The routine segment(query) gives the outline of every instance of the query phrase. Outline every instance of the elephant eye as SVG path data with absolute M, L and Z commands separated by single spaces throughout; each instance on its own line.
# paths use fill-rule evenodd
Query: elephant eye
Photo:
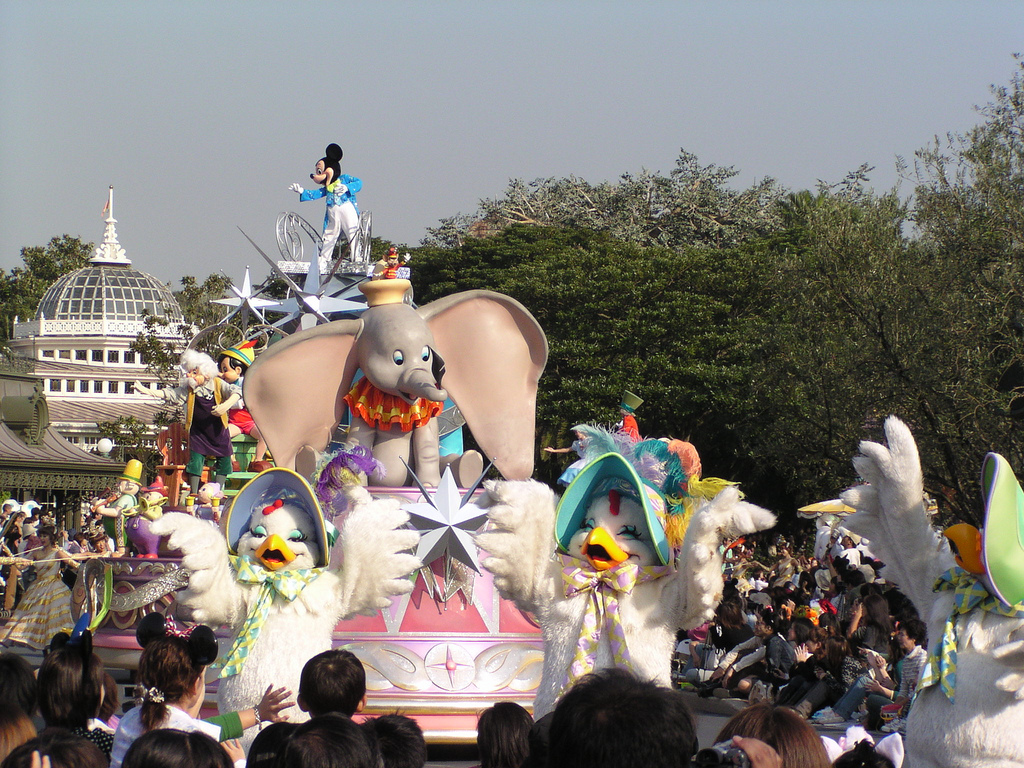
M 401 350 L 396 350 L 393 354 L 393 359 L 396 365 L 401 365 L 404 363 L 404 356 Z
M 422 353 L 422 360 L 425 361 L 429 360 L 430 354 L 430 350 L 428 346 L 424 346 Z

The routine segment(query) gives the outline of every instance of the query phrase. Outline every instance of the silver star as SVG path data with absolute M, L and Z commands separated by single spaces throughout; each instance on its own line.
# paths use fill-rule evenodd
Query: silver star
M 222 299 L 213 300 L 214 303 L 234 308 L 225 319 L 225 323 L 237 314 L 241 313 L 241 323 L 243 327 L 247 326 L 249 313 L 254 314 L 262 324 L 266 322 L 261 310 L 276 303 L 272 300 L 259 298 L 259 291 L 254 293 L 252 288 L 249 268 L 247 265 L 241 289 L 233 284 L 229 286 L 229 290 L 234 293 L 233 297 Z
M 471 537 L 486 520 L 486 511 L 469 502 L 464 504 L 449 466 L 442 477 L 438 488 L 432 493 L 421 486 L 421 491 L 426 501 L 403 506 L 421 537 L 416 555 L 426 566 L 445 553 L 479 573 L 480 569 L 476 547 Z

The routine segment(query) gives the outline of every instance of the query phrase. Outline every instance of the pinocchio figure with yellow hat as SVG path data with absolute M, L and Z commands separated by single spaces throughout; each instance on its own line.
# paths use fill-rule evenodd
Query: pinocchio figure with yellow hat
M 255 340 L 250 340 L 233 347 L 226 348 L 219 353 L 217 361 L 220 379 L 237 388 L 237 392 L 241 395 L 245 374 L 255 358 Z M 267 445 L 250 413 L 245 407 L 243 399 L 239 399 L 228 412 L 228 430 L 232 438 L 244 434 L 255 439 L 257 443 L 253 457 L 253 461 L 262 461 L 266 453 Z
M 115 542 L 115 556 L 123 556 L 126 551 L 126 535 L 125 518 L 126 512 L 135 508 L 138 503 L 137 495 L 142 487 L 142 462 L 136 459 L 128 461 L 119 479 L 116 489 L 118 495 L 116 499 L 102 506 L 97 507 L 94 511 L 103 517 L 103 523 L 108 536 L 112 537 Z

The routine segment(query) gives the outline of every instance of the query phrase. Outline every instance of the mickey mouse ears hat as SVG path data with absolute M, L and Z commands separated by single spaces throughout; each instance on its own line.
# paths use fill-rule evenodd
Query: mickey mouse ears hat
M 985 522 L 983 530 L 982 554 L 989 579 L 999 599 L 1011 606 L 1024 602 L 1024 493 L 1007 460 L 997 453 L 988 453 L 983 463 L 981 480 L 983 497 L 985 501 Z
M 665 533 L 666 503 L 660 492 L 643 481 L 633 467 L 621 454 L 612 452 L 598 457 L 584 467 L 563 494 L 556 511 L 556 538 L 560 551 L 567 552 L 571 538 L 578 531 L 593 498 L 614 489 L 635 501 L 642 507 L 647 529 L 661 565 L 671 563 L 671 550 Z
M 248 482 L 233 499 L 228 509 L 225 520 L 225 532 L 230 552 L 236 555 L 238 542 L 248 528 L 253 512 L 282 498 L 288 503 L 292 503 L 304 510 L 314 523 L 317 542 L 320 549 L 320 557 L 316 563 L 318 567 L 328 565 L 330 551 L 337 533 L 333 526 L 325 520 L 322 509 L 307 481 L 294 471 L 281 467 L 274 467 L 259 474 Z

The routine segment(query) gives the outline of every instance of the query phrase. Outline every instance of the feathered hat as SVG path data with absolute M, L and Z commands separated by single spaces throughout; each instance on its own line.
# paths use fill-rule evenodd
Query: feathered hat
M 660 564 L 671 564 L 674 549 L 680 547 L 693 511 L 700 500 L 711 499 L 730 482 L 716 478 L 700 479 L 700 459 L 692 444 L 678 440 L 645 440 L 634 444 L 624 434 L 582 423 L 572 428 L 585 436 L 584 459 L 588 461 L 561 497 L 556 512 L 556 538 L 560 551 L 567 552 L 571 537 L 578 529 L 593 499 L 614 489 L 640 504 Z

